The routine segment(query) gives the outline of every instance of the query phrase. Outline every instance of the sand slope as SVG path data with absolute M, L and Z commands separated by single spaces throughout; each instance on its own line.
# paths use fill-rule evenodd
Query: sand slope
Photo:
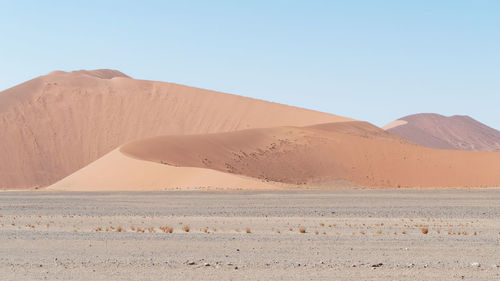
M 500 151 L 500 131 L 491 128 L 467 116 L 455 116 L 447 117 L 436 114 L 416 114 L 401 118 L 384 126 L 384 129 L 414 143 L 424 146 L 433 148 L 467 150 L 490 151 Z
M 293 184 L 319 185 L 323 186 L 340 181 L 345 181 L 364 186 L 379 187 L 455 187 L 500 186 L 500 152 L 481 152 L 442 150 L 426 148 L 409 143 L 366 122 L 343 122 L 304 127 L 282 127 L 248 130 L 226 133 L 186 136 L 172 136 L 156 137 L 132 142 L 121 147 L 120 151 L 131 157 L 174 166 L 206 168 L 268 180 Z
M 199 134 L 231 131 L 252 128 L 291 125 L 301 126 L 327 122 L 345 121 L 351 119 L 313 111 L 243 97 L 163 82 L 135 80 L 118 71 L 110 70 L 97 70 L 95 71 L 78 71 L 69 73 L 58 71 L 34 79 L 0 93 L 0 183 L 0 188 L 20 188 L 49 185 L 94 161 L 122 144 L 133 140 L 160 135 L 179 134 Z
M 48 187 L 48 189 L 53 190 L 87 191 L 140 190 L 160 190 L 183 189 L 278 189 L 281 187 L 257 179 L 249 178 L 204 168 L 188 167 L 177 167 L 146 161 L 131 158 L 126 156 L 117 149 L 96 161 L 67 177 Z

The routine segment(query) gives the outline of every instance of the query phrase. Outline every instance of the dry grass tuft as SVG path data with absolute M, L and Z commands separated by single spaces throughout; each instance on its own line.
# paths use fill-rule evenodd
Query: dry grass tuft
M 101 228 L 100 226 L 95 229 L 96 232 L 101 231 L 102 231 L 102 226 Z
M 189 232 L 190 231 L 190 227 L 187 225 L 186 224 L 183 228 L 183 229 L 185 232 Z
M 318 229 L 317 231 L 316 229 L 314 232 L 315 235 L 318 235 L 319 233 Z
M 362 235 L 365 235 L 366 234 L 365 231 L 360 230 L 362 231 L 358 232 Z
M 123 227 L 119 226 L 116 228 L 116 232 L 121 232 L 125 230 L 121 228 Z
M 277 230 L 276 233 L 279 234 L 281 233 L 280 230 Z
M 406 235 L 408 233 L 406 231 L 402 231 L 401 234 Z
M 159 228 L 162 232 L 167 233 L 171 233 L 173 232 L 173 228 L 169 226 L 160 226 Z
M 133 231 L 135 231 L 135 226 L 130 226 L 130 230 Z
M 323 223 L 319 223 L 319 226 L 324 227 L 326 225 Z
M 299 233 L 306 233 L 306 228 L 305 227 L 301 227 L 298 229 Z
M 422 228 L 421 229 L 422 234 L 428 234 L 428 228 L 424 227 Z
M 251 233 L 251 231 L 249 227 L 246 227 L 245 230 L 246 233 Z

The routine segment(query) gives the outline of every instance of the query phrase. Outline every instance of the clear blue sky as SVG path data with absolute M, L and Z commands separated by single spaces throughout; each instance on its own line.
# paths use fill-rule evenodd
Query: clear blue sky
M 447 115 L 460 114 L 469 115 L 500 130 L 500 1 L 402 1 L 349 0 L 341 1 L 88 1 L 0 1 L 0 89 L 5 89 L 34 77 L 56 70 L 67 70 L 105 68 L 118 69 L 135 78 L 173 82 L 268 100 L 347 116 L 381 125 L 408 114 L 423 112 L 434 112 Z

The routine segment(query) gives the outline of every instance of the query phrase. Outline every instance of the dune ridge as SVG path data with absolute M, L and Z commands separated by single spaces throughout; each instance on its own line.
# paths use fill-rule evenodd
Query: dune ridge
M 131 142 L 120 147 L 118 151 L 139 161 L 148 161 L 170 167 L 211 169 L 227 174 L 240 175 L 257 179 L 261 181 L 277 182 L 304 187 L 338 187 L 341 182 L 345 187 L 358 186 L 381 188 L 414 187 L 463 187 L 500 186 L 500 174 L 498 170 L 500 163 L 500 152 L 451 151 L 426 148 L 411 143 L 366 122 L 351 121 L 315 125 L 302 127 L 288 126 L 244 130 L 232 132 L 197 135 L 160 136 Z M 71 187 L 71 176 L 57 185 Z M 92 181 L 92 177 L 80 177 L 80 186 L 87 181 Z
M 162 135 L 200 134 L 233 131 L 252 128 L 294 125 L 299 126 L 310 125 L 320 123 L 353 120 L 349 118 L 233 95 L 170 83 L 131 79 L 120 71 L 111 70 L 66 72 L 58 71 L 31 80 L 0 93 L 0 156 L 0 188 L 22 188 L 50 185 L 94 161 L 123 144 L 133 140 Z
M 140 160 L 128 157 L 119 151 L 119 149 L 115 149 L 96 161 L 48 187 L 49 190 L 86 191 L 138 191 L 190 189 L 203 190 L 242 190 L 246 189 L 259 190 L 273 190 L 282 189 L 282 186 L 252 178 L 226 173 L 206 168 L 190 167 L 178 167 Z
M 442 149 L 489 151 L 500 151 L 500 131 L 487 126 L 479 122 L 468 116 L 461 116 L 457 115 L 448 117 L 437 114 L 424 113 L 420 114 L 410 115 L 397 120 L 388 124 L 384 128 L 389 132 L 395 134 L 411 142 L 427 147 Z

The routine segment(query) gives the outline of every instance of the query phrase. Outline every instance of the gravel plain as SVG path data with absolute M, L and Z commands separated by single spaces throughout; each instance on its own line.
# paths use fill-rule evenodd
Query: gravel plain
M 500 189 L 434 189 L 430 190 L 330 190 L 243 192 L 203 192 L 197 191 L 80 193 L 76 192 L 23 191 L 0 192 L 0 280 L 500 280 Z

